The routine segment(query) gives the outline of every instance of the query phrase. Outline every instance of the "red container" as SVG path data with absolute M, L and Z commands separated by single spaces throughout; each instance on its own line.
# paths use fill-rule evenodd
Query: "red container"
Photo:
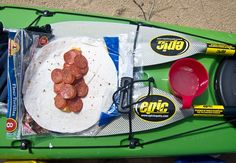
M 189 108 L 192 106 L 192 102 L 194 98 L 200 95 L 205 91 L 208 86 L 208 81 L 209 79 L 208 74 L 204 66 L 199 62 L 194 59 L 190 58 L 185 58 L 177 61 L 173 63 L 170 69 L 169 74 L 169 78 L 170 86 L 174 94 L 179 97 L 182 98 L 183 102 L 183 108 Z

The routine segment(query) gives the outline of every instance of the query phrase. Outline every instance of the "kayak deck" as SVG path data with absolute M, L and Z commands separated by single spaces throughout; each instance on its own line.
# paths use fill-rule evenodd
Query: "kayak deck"
M 180 137 L 173 136 L 168 139 L 163 138 L 187 131 L 223 122 L 223 119 L 189 118 L 173 124 L 157 129 L 146 132 L 135 133 L 133 137 L 140 139 L 144 146 L 133 149 L 128 147 L 127 134 L 122 135 L 98 137 L 56 137 L 52 136 L 42 137 L 33 137 L 26 138 L 32 141 L 32 154 L 27 150 L 20 150 L 18 142 L 12 148 L 12 140 L 6 139 L 5 128 L 6 118 L 1 116 L 0 121 L 0 157 L 15 159 L 22 158 L 26 159 L 37 158 L 44 159 L 55 158 L 110 158 L 133 157 L 170 156 L 182 155 L 205 154 L 228 153 L 236 151 L 236 144 L 233 138 L 236 136 L 236 130 L 229 123 L 216 127 L 184 135 Z M 0 11 L 1 20 L 6 28 L 23 28 L 28 26 L 37 16 L 34 10 L 23 10 L 15 8 L 6 9 Z M 197 55 L 193 57 L 203 64 L 208 71 L 211 78 L 209 83 L 209 87 L 205 93 L 194 101 L 194 103 L 203 104 L 216 104 L 214 88 L 214 75 L 222 57 L 206 56 Z M 129 24 L 130 23 L 140 23 L 132 20 L 120 19 L 116 19 L 112 17 L 107 17 L 92 15 L 88 16 L 84 15 L 75 15 L 59 13 L 52 16 L 40 18 L 38 25 L 42 25 L 65 21 L 87 21 L 110 22 Z M 151 22 L 141 22 L 148 25 L 162 27 L 210 38 L 229 43 L 236 44 L 236 34 L 231 34 L 220 32 L 190 28 Z M 155 78 L 157 88 L 170 92 L 168 82 L 168 74 L 170 63 L 147 67 L 144 69 L 147 74 Z M 209 41 L 205 38 L 197 38 L 200 40 Z M 156 139 L 159 141 L 151 142 Z

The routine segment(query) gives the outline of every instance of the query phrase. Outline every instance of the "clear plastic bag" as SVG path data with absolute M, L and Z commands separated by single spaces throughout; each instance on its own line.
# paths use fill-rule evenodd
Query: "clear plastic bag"
M 9 32 L 8 66 L 8 104 L 7 121 L 6 125 L 7 133 L 8 138 L 14 138 L 19 139 L 21 136 L 22 123 L 24 112 L 24 107 L 22 99 L 22 83 L 25 75 L 25 71 L 30 62 L 32 58 L 34 53 L 39 49 L 44 46 L 45 43 L 52 38 L 52 34 L 41 33 L 27 32 L 23 30 L 13 30 Z
M 76 37 L 54 38 L 52 34 L 39 33 L 22 30 L 11 33 L 12 37 L 10 37 L 11 42 L 15 44 L 16 48 L 8 57 L 9 65 L 8 69 L 9 73 L 9 89 L 15 88 L 16 94 L 12 90 L 10 94 L 8 112 L 8 119 L 12 119 L 16 124 L 16 128 L 7 133 L 9 137 L 16 138 L 29 135 L 46 135 L 50 134 L 58 136 L 94 136 L 102 129 L 98 124 L 105 119 L 101 115 L 102 112 L 107 113 L 108 117 L 113 116 L 113 120 L 121 115 L 117 112 L 111 112 L 117 109 L 113 105 L 112 94 L 116 91 L 119 85 L 119 80 L 122 73 L 128 72 L 133 70 L 132 64 L 127 70 L 127 64 L 122 64 L 127 61 L 126 54 L 132 54 L 132 34 L 122 34 L 118 36 L 107 36 L 103 38 L 97 39 L 85 37 Z M 88 61 L 89 69 L 87 73 L 83 78 L 89 87 L 88 95 L 84 98 L 81 98 L 83 102 L 83 108 L 80 113 L 64 112 L 56 108 L 53 99 L 56 95 L 53 91 L 53 83 L 51 79 L 51 73 L 54 69 L 63 67 L 64 62 L 63 55 L 72 49 L 80 49 Z M 129 56 L 130 60 L 134 58 Z M 108 121 L 102 125 L 108 124 Z M 12 115 L 14 109 L 14 116 Z M 121 69 L 126 71 L 122 72 Z

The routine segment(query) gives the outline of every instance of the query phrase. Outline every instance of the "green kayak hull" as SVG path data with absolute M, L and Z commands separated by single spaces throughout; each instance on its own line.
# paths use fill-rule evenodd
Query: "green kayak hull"
M 76 158 L 105 158 L 144 157 L 169 156 L 191 155 L 229 153 L 236 152 L 236 141 L 233 140 L 236 135 L 236 130 L 231 124 L 227 123 L 221 126 L 196 132 L 179 137 L 175 137 L 168 139 L 160 139 L 183 132 L 223 122 L 223 118 L 195 118 L 191 117 L 170 125 L 145 132 L 134 133 L 134 137 L 145 143 L 152 140 L 159 139 L 160 141 L 148 144 L 141 147 L 137 147 L 133 149 L 126 146 L 128 142 L 127 139 L 127 134 L 111 136 L 95 137 L 56 137 L 52 136 L 42 137 L 33 137 L 26 138 L 32 141 L 32 153 L 27 150 L 22 150 L 16 146 L 12 149 L 11 145 L 13 140 L 7 139 L 5 130 L 6 122 L 6 117 L 0 117 L 0 158 L 5 159 L 43 159 Z M 5 28 L 10 29 L 27 27 L 37 16 L 34 10 L 11 8 L 0 9 L 0 19 L 3 23 Z M 194 104 L 217 104 L 214 88 L 215 73 L 222 57 L 199 55 L 195 55 L 194 57 L 203 64 L 208 71 L 210 77 L 209 86 L 206 92 L 201 96 L 194 100 Z M 65 21 L 89 21 L 110 22 L 123 23 L 138 22 L 135 20 L 113 17 L 107 17 L 99 15 L 93 15 L 81 14 L 77 15 L 62 13 L 49 17 L 42 17 L 37 25 L 42 25 Z M 175 30 L 218 40 L 233 44 L 236 44 L 236 34 L 200 29 L 172 25 L 154 22 L 143 22 L 143 23 Z M 168 81 L 160 79 L 164 78 L 168 79 L 168 72 L 171 64 L 167 63 L 148 67 L 144 69 L 147 74 L 154 77 L 158 88 L 170 92 Z M 58 146 L 61 148 L 55 148 L 47 149 L 43 147 L 54 147 Z M 209 42 L 210 40 L 199 38 L 199 40 Z M 51 11 L 59 11 L 57 10 L 50 10 Z

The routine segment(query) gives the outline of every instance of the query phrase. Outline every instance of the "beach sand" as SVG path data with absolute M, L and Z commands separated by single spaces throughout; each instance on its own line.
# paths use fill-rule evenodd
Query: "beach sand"
M 202 0 L 134 0 L 138 3 L 136 5 L 133 0 L 49 0 L 1 0 L 0 4 L 14 4 L 23 6 L 28 7 L 33 7 L 37 6 L 49 8 L 54 8 L 72 11 L 77 12 L 82 12 L 95 13 L 112 16 L 116 16 L 129 18 L 140 19 L 144 19 L 144 15 L 142 11 L 138 6 L 139 5 L 141 6 L 145 14 L 146 19 L 151 21 L 162 22 L 171 24 L 175 24 L 183 26 L 188 26 L 192 27 L 209 29 L 236 33 L 236 0 L 210 0 L 206 1 Z

